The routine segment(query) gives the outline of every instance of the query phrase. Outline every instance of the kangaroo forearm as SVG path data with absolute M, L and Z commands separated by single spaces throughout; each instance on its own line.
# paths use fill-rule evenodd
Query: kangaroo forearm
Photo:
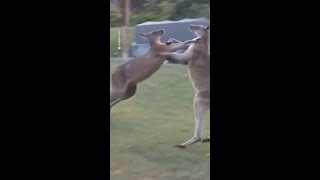
M 184 64 L 184 65 L 188 64 L 188 59 L 184 58 L 183 54 L 170 54 L 167 58 L 168 61 L 175 64 Z
M 171 48 L 171 52 L 177 51 L 178 50 L 182 48 L 185 48 L 186 45 L 183 43 L 176 43 L 178 44 L 173 44 Z
M 172 41 L 174 43 L 180 43 L 182 42 L 173 38 L 170 38 L 169 41 Z
M 167 57 L 167 61 L 168 61 L 174 64 L 184 64 L 183 61 L 178 61 L 180 60 L 174 59 L 169 57 L 168 59 Z
M 186 41 L 184 42 L 172 44 L 171 49 L 172 52 L 176 51 L 180 49 L 186 49 L 190 46 L 188 44 L 192 42 Z

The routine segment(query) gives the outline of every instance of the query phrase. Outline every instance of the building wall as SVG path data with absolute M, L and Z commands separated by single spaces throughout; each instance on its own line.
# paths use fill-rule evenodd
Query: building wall
M 132 44 L 130 50 L 130 57 L 138 57 L 143 55 L 147 53 L 150 48 L 150 45 L 148 44 Z
M 136 26 L 135 41 L 131 46 L 130 52 L 130 56 L 133 57 L 141 56 L 145 54 L 150 48 L 150 47 L 147 41 L 140 36 L 141 33 L 144 33 L 159 29 L 165 29 L 165 33 L 161 39 L 161 42 L 167 41 L 170 38 L 174 38 L 181 41 L 184 41 L 192 39 L 196 37 L 189 29 L 189 25 L 193 24 L 209 25 L 210 21 L 206 19 L 200 19 L 190 20 L 186 22 L 182 21 L 171 22 L 167 23 L 156 22 L 153 24 L 151 23 L 146 25 L 145 23 Z M 210 35 L 209 38 L 208 42 L 209 46 L 209 50 L 208 54 L 210 55 Z
M 136 35 L 135 40 L 136 44 L 147 44 L 147 41 L 143 39 L 139 34 L 144 33 L 159 29 L 164 29 L 166 32 L 163 36 L 161 40 L 162 42 L 166 41 L 170 38 L 174 38 L 178 40 L 183 41 L 191 39 L 197 37 L 189 30 L 189 26 L 192 24 L 210 25 L 210 21 L 207 20 L 207 22 L 194 20 L 196 21 L 182 22 L 178 21 L 175 23 L 154 24 L 146 25 L 137 25 L 136 28 Z

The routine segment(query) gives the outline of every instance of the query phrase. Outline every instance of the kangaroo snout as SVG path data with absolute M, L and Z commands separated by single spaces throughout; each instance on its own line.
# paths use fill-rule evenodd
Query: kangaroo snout
M 157 32 L 161 34 L 159 35 L 163 35 L 165 32 L 165 30 L 164 29 L 161 29 Z
M 194 25 L 190 25 L 189 28 L 191 31 L 195 29 L 196 26 Z

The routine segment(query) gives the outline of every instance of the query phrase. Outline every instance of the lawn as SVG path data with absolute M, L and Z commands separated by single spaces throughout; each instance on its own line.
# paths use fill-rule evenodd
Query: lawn
M 138 85 L 137 94 L 129 100 L 121 102 L 112 108 L 110 126 L 111 130 L 110 134 L 110 172 L 111 180 L 209 180 L 210 174 L 210 159 L 206 156 L 210 149 L 210 143 L 198 143 L 184 149 L 178 149 L 173 147 L 173 145 L 182 143 L 192 137 L 194 129 L 193 108 L 192 104 L 194 93 L 188 74 L 187 67 L 180 65 L 164 65 L 159 71 L 150 78 Z M 209 127 L 210 123 L 208 114 L 205 121 L 205 134 L 207 137 L 210 133 Z M 120 62 L 111 61 L 111 73 Z

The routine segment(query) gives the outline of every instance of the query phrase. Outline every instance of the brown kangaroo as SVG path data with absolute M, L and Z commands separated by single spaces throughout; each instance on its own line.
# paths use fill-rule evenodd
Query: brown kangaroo
M 131 97 L 135 95 L 137 87 L 137 84 L 145 80 L 155 73 L 159 69 L 166 59 L 166 57 L 159 56 L 159 53 L 164 52 L 173 52 L 178 50 L 182 48 L 187 48 L 190 43 L 196 43 L 199 39 L 195 38 L 195 39 L 177 43 L 162 43 L 160 40 L 166 31 L 162 29 L 143 34 L 139 34 L 148 41 L 151 47 L 148 52 L 144 55 L 140 57 L 135 58 L 117 67 L 115 71 L 112 73 L 110 83 L 110 112 L 112 107 L 118 103 Z
M 184 143 L 183 143 L 174 147 L 184 148 L 201 140 L 203 136 L 203 126 L 204 116 L 206 112 L 210 111 L 210 62 L 208 58 L 208 38 L 210 26 L 194 25 L 190 25 L 190 29 L 200 40 L 194 44 L 190 44 L 189 48 L 182 54 L 173 53 L 169 52 L 164 52 L 160 53 L 160 56 L 164 56 L 169 61 L 173 63 L 180 64 L 188 64 L 189 74 L 193 85 L 196 92 L 194 99 L 195 129 L 193 137 Z M 202 140 L 204 142 L 210 142 L 210 136 Z M 181 42 L 176 40 L 172 40 L 172 42 Z

